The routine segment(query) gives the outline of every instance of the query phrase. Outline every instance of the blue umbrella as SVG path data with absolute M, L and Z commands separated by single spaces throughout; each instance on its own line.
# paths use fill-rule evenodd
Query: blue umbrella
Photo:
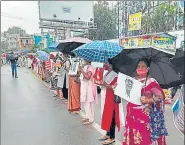
M 25 54 L 30 52 L 30 50 L 26 49 L 25 49 L 21 52 Z
M 119 45 L 119 44 L 111 42 L 105 41 L 95 41 L 88 43 L 81 46 L 74 50 L 73 51 L 77 56 L 81 57 L 86 60 L 93 62 L 104 62 L 108 61 L 105 59 L 111 58 L 115 56 L 120 53 L 123 49 L 124 48 Z
M 49 58 L 49 54 L 44 51 L 37 51 L 37 54 L 40 60 L 48 60 Z

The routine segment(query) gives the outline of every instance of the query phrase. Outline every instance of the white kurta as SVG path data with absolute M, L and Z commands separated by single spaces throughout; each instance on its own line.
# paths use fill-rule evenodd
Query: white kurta
M 64 86 L 64 79 L 66 75 L 66 88 L 69 88 L 69 80 L 68 73 L 64 68 L 65 65 L 67 70 L 68 69 L 69 70 L 70 65 L 69 61 L 66 61 L 65 63 L 60 69 L 58 73 L 59 73 L 57 85 L 58 87 L 63 88 Z

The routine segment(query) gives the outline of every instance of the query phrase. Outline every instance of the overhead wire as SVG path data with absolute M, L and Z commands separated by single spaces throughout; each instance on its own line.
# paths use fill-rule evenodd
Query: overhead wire
M 7 13 L 1 12 L 1 16 L 10 18 L 20 20 L 29 21 L 31 21 L 40 22 L 31 18 L 26 18 L 13 15 Z
M 38 21 L 30 18 L 26 18 L 13 15 L 7 13 L 1 12 L 1 16 L 4 17 L 5 17 L 18 20 L 28 22 L 32 22 L 39 23 L 39 19 Z M 38 27 L 37 32 L 39 29 Z

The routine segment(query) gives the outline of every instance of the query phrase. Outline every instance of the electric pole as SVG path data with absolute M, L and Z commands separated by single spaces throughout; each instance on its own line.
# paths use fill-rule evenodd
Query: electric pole
M 54 29 L 55 33 L 54 42 L 56 42 L 57 34 L 57 30 L 54 24 Z M 56 14 L 53 14 L 54 21 L 55 21 L 56 17 L 57 17 Z M 53 23 L 54 23 L 54 22 L 53 22 Z

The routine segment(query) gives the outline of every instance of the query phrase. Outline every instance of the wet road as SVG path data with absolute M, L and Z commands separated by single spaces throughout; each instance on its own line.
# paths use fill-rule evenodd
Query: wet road
M 81 122 L 80 123 L 81 117 L 78 115 L 72 115 L 68 113 L 66 104 L 62 104 L 60 100 L 56 100 L 52 97 L 53 93 L 47 88 L 26 69 L 19 69 L 18 74 L 19 78 L 14 80 L 11 76 L 11 71 L 9 67 L 5 66 L 1 68 L 1 133 L 1 145 L 97 145 L 102 144 L 96 139 L 100 137 L 100 133 L 91 126 L 83 126 Z
M 9 67 L 5 66 L 6 67 L 1 68 L 1 97 L 1 116 L 2 114 L 1 125 L 2 129 L 1 136 L 1 145 L 97 145 L 102 144 L 96 140 L 102 135 L 92 126 L 83 126 L 80 121 L 81 117 L 77 115 L 72 115 L 68 113 L 66 104 L 62 104 L 60 100 L 56 100 L 52 97 L 53 93 L 40 82 L 29 70 L 25 69 L 19 69 L 19 79 L 11 79 L 11 71 Z M 167 137 L 168 145 L 183 145 L 184 139 L 175 128 L 172 120 L 171 105 L 166 105 L 166 111 L 165 113 L 167 128 L 168 126 L 169 136 Z M 100 102 L 95 108 L 95 119 L 96 123 L 101 124 L 100 106 Z M 117 138 L 121 143 L 123 139 L 123 133 L 124 127 L 120 132 L 115 134 Z

